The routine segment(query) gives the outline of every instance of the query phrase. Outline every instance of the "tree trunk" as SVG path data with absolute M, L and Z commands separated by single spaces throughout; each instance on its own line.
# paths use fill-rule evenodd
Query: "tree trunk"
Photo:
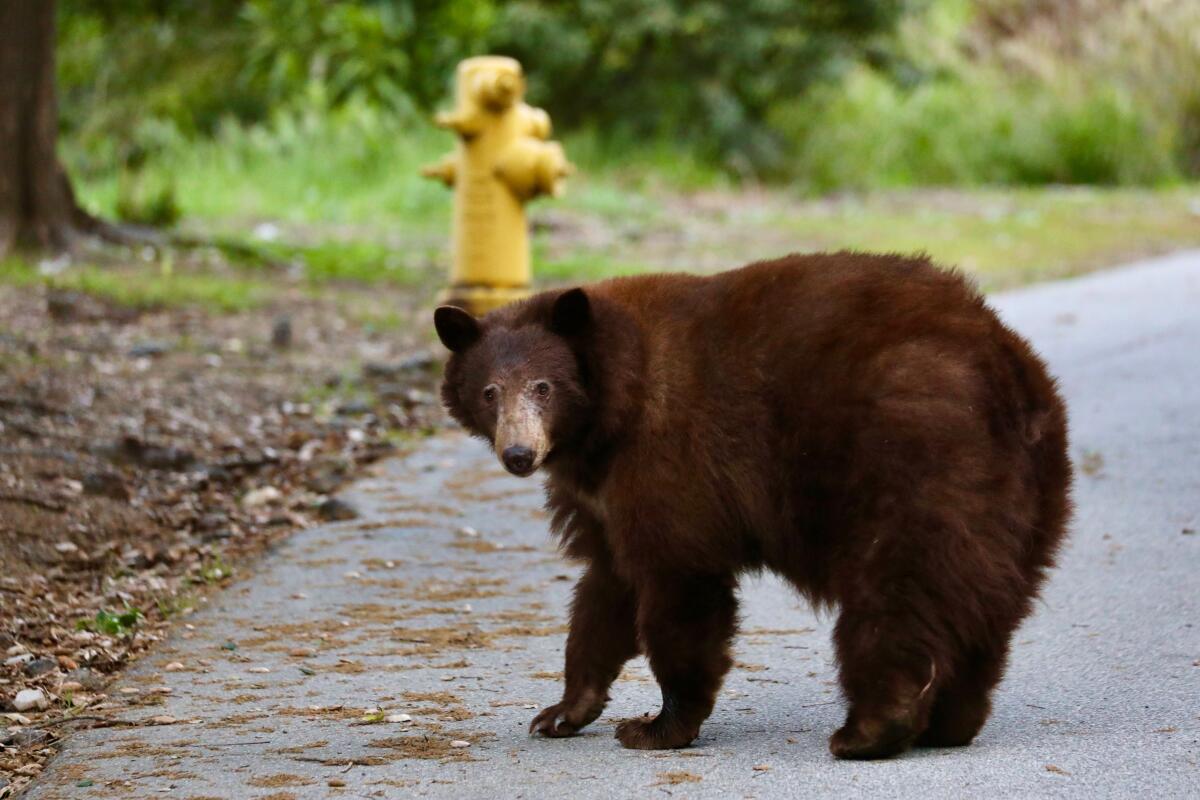
M 79 233 L 99 233 L 100 223 L 78 207 L 67 176 L 56 155 L 58 121 L 55 84 L 55 0 L 0 0 L 0 256 L 17 247 L 60 250 L 70 247 Z

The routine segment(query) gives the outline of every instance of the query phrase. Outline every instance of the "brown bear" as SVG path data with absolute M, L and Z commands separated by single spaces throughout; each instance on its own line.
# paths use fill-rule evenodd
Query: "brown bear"
M 441 393 L 449 413 L 470 432 L 488 441 L 507 470 L 520 477 L 545 469 L 548 508 L 565 554 L 586 564 L 572 601 L 562 701 L 538 713 L 529 730 L 549 737 L 569 736 L 601 715 L 611 685 L 627 659 L 644 652 L 662 691 L 659 714 L 620 723 L 615 735 L 626 748 L 683 748 L 695 739 L 731 663 L 739 575 L 766 569 L 782 575 L 816 606 L 839 608 L 834 637 L 848 715 L 829 745 L 842 758 L 885 758 L 912 747 L 968 745 L 990 714 L 990 694 L 1003 674 L 1012 633 L 1029 610 L 1064 535 L 1071 507 L 1066 414 L 1054 381 L 1030 346 L 1001 322 L 970 283 L 923 258 L 837 253 L 785 257 L 706 277 L 672 274 L 619 278 L 569 290 L 545 292 L 478 318 L 450 305 L 435 310 L 436 332 L 451 352 Z

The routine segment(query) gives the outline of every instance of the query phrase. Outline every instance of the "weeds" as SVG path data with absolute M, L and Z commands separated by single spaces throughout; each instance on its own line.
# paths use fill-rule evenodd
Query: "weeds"
M 104 610 L 99 610 L 94 619 L 77 621 L 77 630 L 84 630 L 111 636 L 120 636 L 131 632 L 143 618 L 142 612 L 134 607 L 127 606 L 122 613 L 115 613 Z
M 217 556 L 205 563 L 201 568 L 198 574 L 198 581 L 210 585 L 219 583 L 233 576 L 233 569 L 223 561 L 221 557 Z

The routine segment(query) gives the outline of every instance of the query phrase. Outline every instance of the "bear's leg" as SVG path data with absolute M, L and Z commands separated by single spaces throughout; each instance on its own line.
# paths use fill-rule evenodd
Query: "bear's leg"
M 931 712 L 928 726 L 915 743 L 923 747 L 953 747 L 969 745 L 987 720 L 991 710 L 990 693 L 1003 675 L 1007 656 L 1008 638 L 1006 635 L 999 643 L 975 650 L 963 663 L 950 681 L 939 687 Z
M 923 648 L 916 642 L 927 637 L 917 635 L 923 628 L 914 613 L 895 607 L 888 608 L 875 605 L 870 609 L 844 607 L 837 623 L 834 636 L 840 667 L 840 678 L 849 706 L 846 722 L 829 740 L 830 751 L 840 759 L 874 759 L 891 757 L 908 749 L 925 727 L 937 692 L 939 653 Z
M 552 737 L 570 736 L 597 718 L 608 700 L 608 690 L 626 661 L 637 654 L 634 595 L 626 583 L 614 573 L 608 561 L 598 558 L 591 562 L 575 588 L 566 652 L 564 693 L 561 701 L 541 711 L 530 724 L 529 732 Z
M 617 727 L 616 736 L 625 747 L 635 749 L 664 749 L 685 747 L 697 736 L 702 723 L 710 714 L 724 676 L 732 664 L 728 647 L 736 629 L 735 581 L 732 576 L 700 576 L 683 578 L 656 575 L 638 583 L 638 632 L 662 693 L 662 708 L 657 716 L 627 720 Z

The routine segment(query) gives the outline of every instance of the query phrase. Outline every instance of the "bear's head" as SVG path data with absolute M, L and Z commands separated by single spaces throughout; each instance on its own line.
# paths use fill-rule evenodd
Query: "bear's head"
M 460 308 L 445 305 L 436 309 L 434 319 L 438 337 L 451 352 L 442 387 L 442 399 L 450 414 L 472 434 L 487 439 L 504 467 L 515 476 L 530 476 L 560 448 L 567 448 L 579 438 L 586 426 L 592 404 L 584 350 L 593 321 L 591 304 L 585 291 L 577 288 L 557 293 L 547 293 L 496 311 L 478 319 Z

